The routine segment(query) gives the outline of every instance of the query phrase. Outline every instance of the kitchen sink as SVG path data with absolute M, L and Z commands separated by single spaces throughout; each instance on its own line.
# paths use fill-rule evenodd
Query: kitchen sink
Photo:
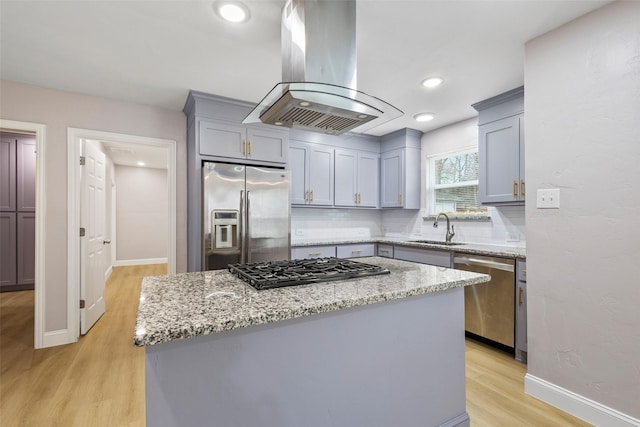
M 451 246 L 459 245 L 463 245 L 466 243 L 460 242 L 448 242 L 444 241 L 428 240 L 413 240 L 410 242 L 417 243 L 433 244 Z

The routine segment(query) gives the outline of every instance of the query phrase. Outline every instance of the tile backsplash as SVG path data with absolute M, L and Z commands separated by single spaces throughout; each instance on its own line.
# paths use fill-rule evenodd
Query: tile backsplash
M 384 237 L 403 237 L 415 239 L 443 239 L 447 228 L 443 222 L 438 228 L 433 228 L 433 220 L 423 220 L 424 210 L 407 210 L 395 209 L 381 210 L 314 208 L 291 208 L 292 242 L 303 239 L 334 240 L 347 240 L 357 238 Z M 456 234 L 453 241 L 491 244 L 522 247 L 526 246 L 525 219 L 524 206 L 509 206 L 507 207 L 488 207 L 489 221 L 458 221 L 452 219 Z

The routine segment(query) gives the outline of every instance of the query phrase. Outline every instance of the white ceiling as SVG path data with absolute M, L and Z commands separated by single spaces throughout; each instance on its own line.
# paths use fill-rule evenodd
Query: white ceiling
M 245 1 L 251 11 L 251 19 L 245 24 L 225 23 L 212 10 L 212 1 L 0 1 L 0 74 L 3 79 L 180 110 L 190 89 L 258 103 L 281 78 L 280 13 L 284 0 Z M 357 6 L 358 89 L 389 102 L 404 111 L 406 115 L 367 132 L 378 136 L 405 127 L 427 131 L 474 116 L 471 104 L 523 84 L 524 42 L 603 5 L 609 1 L 558 0 L 536 1 L 517 0 L 505 1 L 422 1 L 360 0 Z M 446 83 L 437 89 L 427 90 L 420 86 L 421 79 L 431 75 L 443 76 Z M 437 119 L 426 123 L 417 123 L 412 117 L 419 112 L 434 112 Z
M 115 165 L 140 167 L 141 166 L 149 168 L 167 169 L 168 165 L 168 149 L 146 145 L 116 142 L 110 141 L 102 141 L 103 146 L 107 154 L 111 159 Z M 142 161 L 144 165 L 137 164 Z

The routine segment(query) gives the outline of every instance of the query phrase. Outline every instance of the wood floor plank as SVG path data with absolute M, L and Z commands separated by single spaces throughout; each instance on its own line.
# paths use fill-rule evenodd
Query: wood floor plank
M 133 346 L 133 336 L 141 278 L 145 276 L 166 274 L 166 264 L 114 268 L 105 288 L 106 312 L 91 330 L 75 344 L 33 351 L 33 318 L 34 302 L 33 291 L 20 291 L 0 294 L 0 427 L 37 427 L 48 426 L 143 427 L 145 423 L 144 349 Z M 581 427 L 590 425 L 523 393 L 526 366 L 515 361 L 513 356 L 468 339 L 466 346 L 467 409 L 471 419 L 471 427 L 521 426 L 526 427 Z

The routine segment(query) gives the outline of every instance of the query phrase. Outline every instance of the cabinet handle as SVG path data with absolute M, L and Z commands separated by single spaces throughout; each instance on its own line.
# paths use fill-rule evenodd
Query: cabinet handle
M 354 254 L 358 254 L 362 252 L 362 250 L 352 250 L 351 253 Z
M 312 252 L 307 255 L 309 256 L 317 256 L 321 255 L 321 252 Z
M 521 287 L 519 287 L 519 297 L 518 306 L 521 307 L 523 303 L 523 288 Z
M 516 180 L 514 180 L 513 183 L 513 197 L 516 198 L 517 198 L 518 194 L 518 184 Z
M 304 198 L 305 202 L 308 202 L 309 196 L 309 190 L 306 190 L 305 192 L 305 196 Z
M 313 202 L 314 197 L 313 190 L 311 190 L 310 193 L 310 200 L 308 201 Z
M 398 204 L 399 205 L 403 204 L 402 203 L 402 194 L 400 193 L 398 193 L 398 198 L 397 196 Z
M 379 253 L 389 254 L 390 252 L 389 250 L 383 249 L 379 249 L 378 252 Z
M 356 193 L 354 193 L 354 203 L 357 204 L 358 202 L 358 194 Z
M 252 142 L 253 141 L 249 140 L 249 147 L 248 154 L 251 158 L 252 154 Z
M 243 147 L 242 152 L 243 156 L 246 156 L 246 140 L 243 140 Z
M 525 195 L 525 185 L 524 180 L 520 180 L 520 197 L 524 199 Z
M 360 204 L 361 202 L 361 194 L 359 193 L 357 193 L 357 204 Z

